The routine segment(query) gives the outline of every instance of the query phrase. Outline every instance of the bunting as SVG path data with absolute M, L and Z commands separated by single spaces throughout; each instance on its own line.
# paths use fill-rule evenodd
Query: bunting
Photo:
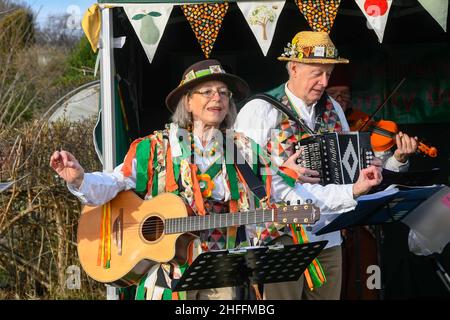
M 282 1 L 264 2 L 257 1 L 253 2 L 236 2 L 242 12 L 260 47 L 263 52 L 264 56 L 266 56 L 272 42 L 278 19 L 286 1 Z
M 322 31 L 330 33 L 332 27 L 340 4 L 340 0 L 295 0 L 298 7 L 308 22 L 310 26 L 313 31 Z
M 427 0 L 418 0 L 419 2 L 424 8 L 439 24 L 443 29 L 446 33 L 447 29 L 447 25 L 448 7 L 448 0 L 431 1 Z
M 143 4 L 141 5 L 125 6 L 123 7 L 141 43 L 149 61 L 151 64 L 156 51 L 173 8 L 173 4 Z
M 220 29 L 222 25 L 223 18 L 224 18 L 228 9 L 229 5 L 228 3 L 202 3 L 204 4 L 182 5 L 181 7 L 185 16 L 189 22 L 194 33 L 206 58 L 209 58 Z
M 385 27 L 387 22 L 389 12 L 392 4 L 392 0 L 355 0 L 367 19 L 368 26 L 374 30 L 378 38 L 380 43 L 382 43 L 384 34 Z

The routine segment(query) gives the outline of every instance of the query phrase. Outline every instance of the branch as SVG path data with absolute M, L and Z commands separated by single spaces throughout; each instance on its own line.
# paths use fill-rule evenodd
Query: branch
M 51 285 L 48 281 L 46 274 L 44 272 L 28 262 L 20 256 L 14 253 L 8 248 L 2 244 L 0 244 L 0 255 L 6 258 L 5 260 L 12 266 L 16 266 L 21 272 L 28 272 L 31 277 L 43 285 L 47 290 L 51 290 Z M 14 262 L 9 255 L 13 255 L 15 259 L 20 265 L 14 265 Z

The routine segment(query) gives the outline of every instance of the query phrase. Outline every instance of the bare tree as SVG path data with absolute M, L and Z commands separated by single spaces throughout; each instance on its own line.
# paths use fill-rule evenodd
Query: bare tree
M 16 64 L 16 57 L 34 42 L 34 25 L 33 16 L 31 12 L 23 8 L 18 8 L 0 18 L 0 64 L 3 68 L 0 68 L 0 124 L 7 125 L 13 125 L 27 113 L 32 105 L 36 95 L 25 78 L 24 74 L 25 70 L 21 66 Z
M 82 35 L 81 30 L 78 25 L 74 25 L 73 18 L 70 14 L 66 13 L 62 14 L 53 14 L 48 16 L 44 25 L 40 28 L 37 34 L 37 41 L 39 44 L 43 44 L 62 47 L 71 48 L 79 41 Z

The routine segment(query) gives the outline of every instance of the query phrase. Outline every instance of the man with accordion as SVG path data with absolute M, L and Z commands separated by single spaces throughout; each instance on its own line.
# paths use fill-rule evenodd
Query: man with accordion
M 295 200 L 295 193 L 310 193 L 314 202 L 328 208 L 328 212 L 321 211 L 321 219 L 327 219 L 327 213 L 331 214 L 342 213 L 353 209 L 356 204 L 355 199 L 381 182 L 381 161 L 373 157 L 368 138 L 357 134 L 339 135 L 335 133 L 349 131 L 349 126 L 340 105 L 324 92 L 335 64 L 350 62 L 339 57 L 337 50 L 326 32 L 303 31 L 298 33 L 288 45 L 278 60 L 287 62 L 289 80 L 266 94 L 258 94 L 245 104 L 239 113 L 234 127 L 236 131 L 243 132 L 255 141 L 270 154 L 272 163 L 280 169 L 280 173 L 272 177 L 273 195 L 281 201 Z M 313 234 L 302 228 L 298 230 L 293 228 L 270 225 L 266 225 L 264 230 L 260 229 L 257 233 L 261 236 L 256 244 L 266 244 L 272 242 L 288 244 L 312 241 L 328 240 L 328 244 L 318 257 L 318 261 L 313 268 L 308 268 L 299 281 L 270 284 L 264 286 L 264 298 L 269 299 L 339 299 L 341 290 L 342 274 L 341 236 L 338 231 L 319 236 Z M 293 189 L 279 187 L 285 182 L 290 185 Z M 312 171 L 304 166 L 317 169 Z

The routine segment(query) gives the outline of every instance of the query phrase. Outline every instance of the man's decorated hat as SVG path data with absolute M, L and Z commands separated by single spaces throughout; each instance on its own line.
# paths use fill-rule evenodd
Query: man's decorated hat
M 296 34 L 290 43 L 284 49 L 284 53 L 277 59 L 281 61 L 294 61 L 302 63 L 336 64 L 341 63 L 349 63 L 349 59 L 340 58 L 337 49 L 326 32 L 303 31 Z

